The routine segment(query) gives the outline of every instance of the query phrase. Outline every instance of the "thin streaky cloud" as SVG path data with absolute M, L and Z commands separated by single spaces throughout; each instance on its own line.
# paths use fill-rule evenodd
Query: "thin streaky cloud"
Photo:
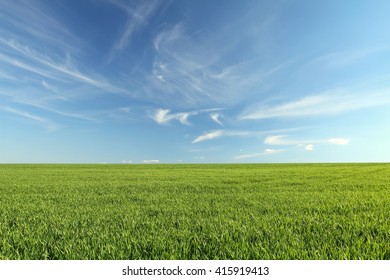
M 269 155 L 281 153 L 287 151 L 283 149 L 265 149 L 264 152 L 258 153 L 249 154 L 245 154 L 239 155 L 234 158 L 237 160 L 253 158 L 261 157 Z
M 1 69 L 0 72 L 0 79 L 2 79 L 12 81 L 16 81 L 18 80 L 15 76 L 10 74 L 6 72 L 3 72 Z
M 43 87 L 47 90 L 56 94 L 57 98 L 64 100 L 66 100 L 66 98 L 60 95 L 58 90 L 48 83 L 48 82 L 44 80 L 43 79 L 41 83 Z
M 192 141 L 192 143 L 196 143 L 201 142 L 218 138 L 224 135 L 226 135 L 226 132 L 223 130 L 219 130 L 215 131 L 209 132 L 197 137 L 197 138 Z
M 46 4 L 41 1 L 2 1 L 0 8 L 1 20 L 15 28 L 10 32 L 5 29 L 0 29 L 0 34 L 13 38 L 17 37 L 24 40 L 35 41 L 36 43 L 43 42 L 47 45 L 55 46 L 56 49 L 76 51 L 77 52 L 83 44 L 83 41 L 72 33 L 65 24 L 60 21 L 57 16 L 53 15 L 53 10 L 49 8 Z
M 330 144 L 337 145 L 348 145 L 350 141 L 350 139 L 342 138 L 329 138 L 331 139 L 327 139 L 326 142 Z
M 335 145 L 348 145 L 350 141 L 350 139 L 346 138 L 338 138 L 320 139 L 316 139 L 300 140 L 288 138 L 288 136 L 286 135 L 275 135 L 271 136 L 267 136 L 264 140 L 264 144 L 278 146 L 282 146 L 303 145 L 313 145 L 313 143 L 319 143 Z
M 95 122 L 97 122 L 97 118 L 91 115 L 90 115 L 83 113 L 76 113 L 66 112 L 52 108 L 46 107 L 42 107 L 42 106 L 38 108 L 40 108 L 49 112 L 66 117 L 67 117 L 84 121 Z M 94 115 L 96 115 L 95 113 Z
M 19 53 L 23 55 L 27 58 L 35 61 L 42 65 L 55 70 L 73 79 L 83 83 L 88 84 L 97 88 L 106 90 L 112 92 L 128 93 L 128 91 L 113 85 L 108 82 L 106 82 L 102 79 L 94 78 L 69 67 L 69 54 L 67 54 L 66 59 L 66 63 L 63 65 L 56 63 L 47 56 L 38 53 L 31 49 L 27 46 L 20 45 L 14 41 L 8 41 L 0 38 L 0 42 L 6 45 Z M 43 70 L 33 66 L 28 65 L 13 59 L 2 56 L 0 56 L 0 60 L 1 59 L 14 65 L 19 67 L 53 79 L 58 79 L 54 74 L 48 74 Z
M 276 118 L 301 117 L 321 115 L 329 115 L 342 113 L 363 108 L 381 106 L 390 104 L 390 88 L 385 88 L 367 92 L 361 92 L 352 94 L 352 90 L 340 89 L 328 90 L 321 94 L 306 96 L 297 100 L 275 105 L 258 104 L 245 109 L 238 118 L 238 120 L 250 120 Z
M 155 56 L 153 62 L 153 67 L 146 85 L 143 90 L 154 99 L 169 96 L 174 100 L 179 100 L 182 106 L 204 106 L 204 104 L 231 105 L 249 98 L 253 93 L 253 88 L 261 88 L 263 84 L 280 70 L 286 67 L 290 63 L 281 63 L 259 67 L 256 59 L 243 58 L 239 61 L 227 63 L 223 61 L 225 54 L 238 51 L 235 43 L 226 45 L 222 43 L 226 38 L 231 38 L 231 31 L 225 30 L 218 36 L 219 40 L 205 40 L 212 35 L 205 32 L 199 32 L 195 37 L 184 22 L 180 22 L 175 25 L 169 25 L 165 27 L 155 36 L 154 43 Z M 165 94 L 156 96 L 156 92 Z M 167 102 L 165 97 L 161 102 Z
M 56 114 L 62 116 L 68 117 L 85 121 L 92 121 L 96 122 L 98 120 L 93 116 L 97 113 L 77 112 L 67 112 L 66 109 L 59 109 L 58 105 L 55 105 L 59 102 L 52 102 L 58 100 L 62 102 L 67 101 L 67 99 L 57 94 L 53 94 L 47 95 L 45 91 L 33 89 L 29 89 L 28 92 L 21 91 L 17 89 L 10 90 L 0 90 L 0 96 L 4 96 L 10 99 L 12 103 L 39 109 L 48 112 Z M 30 95 L 33 94 L 33 96 Z
M 191 142 L 196 143 L 214 139 L 219 138 L 223 136 L 227 136 L 234 137 L 232 136 L 241 137 L 249 136 L 259 134 L 262 132 L 244 131 L 226 130 L 220 129 L 222 130 L 218 130 L 207 132 L 199 136 Z
M 373 46 L 375 47 L 356 49 L 352 50 L 342 51 L 325 54 L 314 59 L 302 68 L 318 67 L 323 68 L 338 68 L 347 66 L 357 62 L 371 55 L 376 54 L 380 52 L 384 52 L 389 50 L 389 48 L 385 46 Z
M 267 136 L 264 140 L 264 144 L 273 145 L 291 145 L 302 144 L 302 141 L 298 141 L 289 139 L 287 139 L 287 135 L 276 135 L 272 136 Z M 303 142 L 305 142 L 304 140 Z
M 206 132 L 203 134 L 199 136 L 192 141 L 193 144 L 205 141 L 212 140 L 223 137 L 243 137 L 256 136 L 273 133 L 279 133 L 288 132 L 306 129 L 306 127 L 296 127 L 298 128 L 278 129 L 274 130 L 256 131 L 251 131 L 231 130 L 223 129 Z
M 222 126 L 223 126 L 223 124 L 220 120 L 219 117 L 220 119 L 220 114 L 218 113 L 214 113 L 210 115 L 211 119 L 218 124 Z
M 46 123 L 47 121 L 46 119 L 35 115 L 25 111 L 21 111 L 10 107 L 5 106 L 1 106 L 0 109 L 2 109 L 4 111 L 16 114 L 20 116 L 22 116 L 35 121 L 42 123 Z
M 17 115 L 26 119 L 31 120 L 40 124 L 41 125 L 45 126 L 49 131 L 53 131 L 58 129 L 59 127 L 58 125 L 51 121 L 43 117 L 33 114 L 29 112 L 20 110 L 7 106 L 0 106 L 0 110 Z
M 43 70 L 38 67 L 35 67 L 22 62 L 16 59 L 7 56 L 0 53 L 0 61 L 2 61 L 8 64 L 21 69 L 26 70 L 32 73 L 54 80 L 60 80 L 60 78 L 56 75 L 49 71 L 47 71 Z
M 280 150 L 270 149 L 268 148 L 264 150 L 265 153 L 270 154 L 278 152 Z
M 48 90 L 50 91 L 54 91 L 52 89 L 45 80 L 42 80 L 42 86 Z
M 112 57 L 115 52 L 125 49 L 131 42 L 132 37 L 142 28 L 147 25 L 150 19 L 157 10 L 161 2 L 157 0 L 149 1 L 138 2 L 138 6 L 134 7 L 127 6 L 122 2 L 112 1 L 113 4 L 119 7 L 124 10 L 127 14 L 127 21 L 123 31 L 121 35 L 112 48 L 111 55 Z

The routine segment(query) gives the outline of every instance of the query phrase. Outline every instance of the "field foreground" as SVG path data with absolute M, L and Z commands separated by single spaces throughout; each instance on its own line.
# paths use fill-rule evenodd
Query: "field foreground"
M 282 164 L 228 165 L 0 165 L 0 259 L 390 259 L 390 164 Z

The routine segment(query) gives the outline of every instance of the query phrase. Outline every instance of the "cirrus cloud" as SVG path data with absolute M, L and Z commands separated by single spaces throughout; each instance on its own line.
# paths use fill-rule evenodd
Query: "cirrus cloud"
M 151 119 L 155 121 L 159 124 L 166 124 L 170 122 L 172 120 L 176 120 L 183 124 L 187 125 L 191 125 L 188 119 L 190 116 L 194 116 L 199 114 L 209 112 L 223 110 L 220 108 L 213 108 L 211 109 L 207 109 L 197 110 L 186 112 L 171 113 L 171 109 L 158 109 L 149 115 Z
M 389 92 L 390 88 L 385 88 L 374 90 L 376 91 L 354 93 L 354 89 L 340 89 L 336 88 L 327 90 L 319 94 L 306 96 L 302 97 L 302 98 L 274 105 L 269 105 L 262 103 L 251 106 L 245 109 L 238 118 L 240 120 L 254 120 L 276 118 L 303 117 L 310 116 L 329 115 L 336 114 L 359 109 L 364 108 L 382 106 L 390 104 Z
M 270 148 L 266 149 L 262 152 L 261 153 L 245 154 L 239 155 L 234 158 L 237 159 L 239 159 L 237 160 L 244 159 L 260 157 L 273 154 L 281 153 L 285 151 L 284 149 L 268 149 Z
M 327 140 L 327 143 L 335 145 L 345 145 L 349 144 L 350 140 L 349 139 L 341 138 L 331 138 Z
M 301 145 L 306 144 L 306 150 L 313 150 L 314 148 L 313 143 L 323 143 L 333 145 L 345 145 L 349 144 L 350 140 L 351 139 L 343 138 L 339 138 L 319 139 L 299 140 L 295 139 L 291 139 L 286 135 L 277 135 L 273 136 L 267 136 L 264 140 L 264 144 L 271 145 L 280 146 L 284 146 Z

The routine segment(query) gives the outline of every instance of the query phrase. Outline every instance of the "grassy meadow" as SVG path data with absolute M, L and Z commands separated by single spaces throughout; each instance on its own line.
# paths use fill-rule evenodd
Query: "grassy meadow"
M 0 165 L 0 259 L 341 259 L 390 259 L 390 164 L 261 164 L 181 165 Z

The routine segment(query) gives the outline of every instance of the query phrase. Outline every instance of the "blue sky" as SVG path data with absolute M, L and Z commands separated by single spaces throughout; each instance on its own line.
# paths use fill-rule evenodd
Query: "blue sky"
M 0 163 L 7 163 L 102 163 L 158 163 L 333 162 L 390 161 L 390 31 L 390 1 L 344 0 L 315 1 L 309 0 L 257 1 L 158 1 L 83 0 L 29 1 L 3 0 L 0 6 Z

